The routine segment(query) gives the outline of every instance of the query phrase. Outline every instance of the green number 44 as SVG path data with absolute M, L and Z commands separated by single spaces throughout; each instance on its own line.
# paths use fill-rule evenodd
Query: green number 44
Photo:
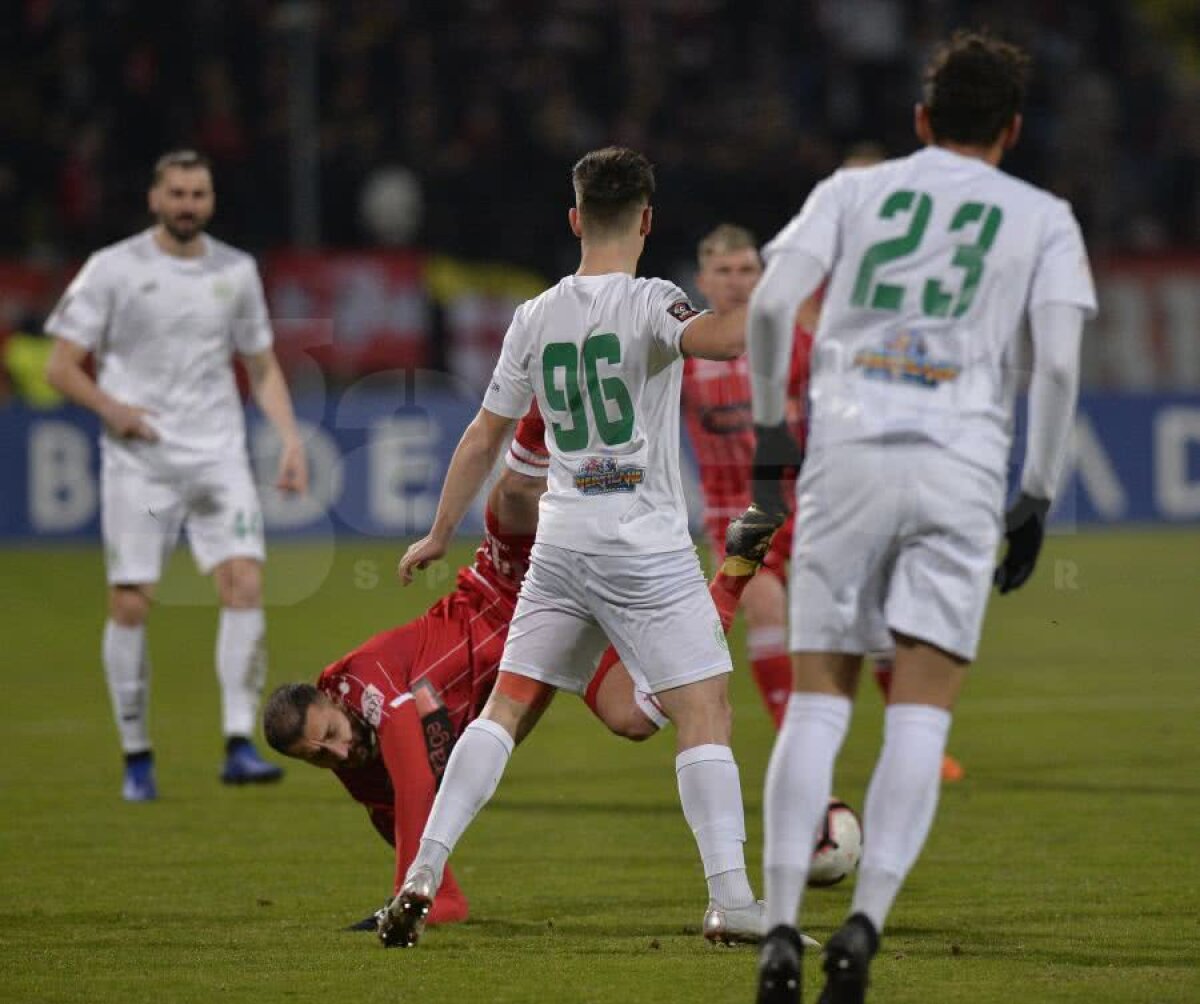
M 589 336 L 580 350 L 573 342 L 556 342 L 547 344 L 542 355 L 543 382 L 547 401 L 552 411 L 569 413 L 570 424 L 551 421 L 550 425 L 559 448 L 565 452 L 582 450 L 590 443 L 591 435 L 584 403 L 584 392 L 600 438 L 604 444 L 615 447 L 632 439 L 634 424 L 634 410 L 631 396 L 625 382 L 618 376 L 601 377 L 597 369 L 600 361 L 618 365 L 621 358 L 621 345 L 616 333 L 602 333 Z M 615 407 L 615 418 L 608 411 L 609 403 Z M 580 368 L 582 360 L 582 387 Z
M 885 199 L 879 213 L 881 219 L 887 220 L 904 215 L 908 216 L 908 229 L 899 236 L 876 242 L 866 250 L 860 263 L 851 297 L 853 306 L 892 311 L 900 310 L 906 287 L 876 280 L 876 273 L 882 266 L 913 254 L 920 246 L 933 211 L 933 201 L 929 193 L 898 189 Z M 927 278 L 924 284 L 921 303 L 923 312 L 930 317 L 960 317 L 970 308 L 982 276 L 986 255 L 993 244 L 1003 219 L 1003 212 L 998 206 L 966 201 L 954 213 L 948 229 L 953 234 L 974 227 L 974 241 L 957 244 L 951 264 L 962 271 L 957 290 L 947 290 L 939 278 Z
M 237 539 L 242 540 L 248 537 L 256 537 L 261 535 L 261 521 L 262 517 L 260 512 L 252 512 L 248 513 L 239 509 L 235 514 L 234 521 L 234 532 Z

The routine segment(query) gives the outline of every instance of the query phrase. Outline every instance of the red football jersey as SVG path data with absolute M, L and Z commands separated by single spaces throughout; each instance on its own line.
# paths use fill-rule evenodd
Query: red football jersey
M 411 623 L 378 634 L 325 669 L 316 684 L 330 698 L 373 727 L 378 738 L 380 757 L 364 766 L 334 771 L 353 798 L 364 804 L 377 831 L 396 848 L 396 886 L 397 890 L 415 853 L 453 743 L 486 702 L 495 679 L 519 585 L 528 563 L 532 537 L 502 534 L 490 509 L 486 514 L 487 531 L 472 566 L 459 572 L 458 588 Z M 449 870 L 430 918 L 434 922 L 462 919 L 466 914 L 466 901 Z
M 689 358 L 685 362 L 682 398 L 684 419 L 700 470 L 701 485 L 705 500 L 705 518 L 712 533 L 721 524 L 742 513 L 750 503 L 749 476 L 755 445 L 748 360 L 743 356 L 733 360 L 717 361 Z M 806 402 L 812 335 L 797 327 L 789 384 L 790 411 L 789 418 L 794 433 L 803 446 L 807 413 Z

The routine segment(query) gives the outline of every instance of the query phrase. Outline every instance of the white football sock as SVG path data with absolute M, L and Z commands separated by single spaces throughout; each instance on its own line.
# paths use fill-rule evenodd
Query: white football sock
M 700 853 L 711 899 L 724 907 L 734 908 L 752 904 L 754 899 L 745 868 L 744 856 L 745 828 L 739 772 L 731 750 L 727 745 L 703 744 L 681 752 L 676 759 L 677 784 L 685 817 L 694 834 Z
M 940 708 L 915 704 L 896 704 L 886 709 L 883 747 L 868 788 L 863 817 L 864 851 L 852 903 L 852 912 L 863 912 L 881 933 L 887 915 L 904 880 L 916 860 L 930 830 L 939 797 L 941 765 L 951 721 L 950 713 Z
M 833 766 L 850 722 L 851 702 L 844 697 L 793 692 L 773 749 L 766 776 L 764 800 L 764 871 L 767 928 L 796 923 L 814 848 L 825 816 L 832 787 Z
M 257 708 L 266 674 L 266 662 L 264 645 L 265 619 L 262 609 L 243 609 L 221 608 L 216 647 L 216 663 L 221 693 L 223 735 L 249 737 L 255 733 Z
M 485 719 L 477 719 L 468 725 L 454 746 L 423 833 L 419 850 L 408 870 L 409 875 L 422 866 L 431 868 L 440 883 L 447 858 L 466 828 L 494 793 L 514 747 L 513 737 L 499 724 Z
M 139 753 L 150 749 L 148 729 L 148 692 L 150 667 L 145 645 L 145 626 L 129 627 L 120 625 L 110 619 L 105 624 L 102 643 L 102 659 L 114 714 L 124 754 Z

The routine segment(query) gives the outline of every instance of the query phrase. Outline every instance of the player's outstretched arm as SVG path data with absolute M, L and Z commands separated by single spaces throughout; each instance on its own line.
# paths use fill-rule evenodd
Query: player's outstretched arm
M 787 508 L 782 483 L 787 471 L 798 471 L 804 457 L 786 423 L 788 385 L 795 339 L 795 320 L 798 307 L 819 287 L 826 270 L 817 258 L 805 252 L 785 251 L 773 257 L 750 299 L 747 337 L 752 393 L 752 408 L 756 434 L 756 446 L 751 475 L 751 493 L 754 504 L 766 515 L 781 520 Z
M 308 471 L 304 447 L 299 435 L 289 392 L 283 373 L 273 350 L 267 350 L 244 357 L 250 377 L 255 400 L 279 436 L 282 444 L 278 467 L 276 487 L 282 491 L 301 494 L 308 490 Z
M 1079 386 L 1080 350 L 1084 313 L 1081 307 L 1066 303 L 1043 303 L 1029 313 L 1034 352 L 1033 369 L 1029 393 L 1029 411 L 1026 453 L 1022 472 L 1020 497 L 1006 515 L 1007 552 L 995 575 L 995 583 L 1003 594 L 1021 587 L 1032 575 L 1043 543 L 1045 523 L 1070 438 Z
M 813 255 L 800 251 L 781 251 L 773 256 L 750 299 L 747 324 L 747 350 L 751 377 L 753 418 L 757 426 L 777 426 L 785 421 L 788 380 L 795 337 L 795 321 L 798 308 L 820 286 L 826 271 L 824 265 Z
M 433 525 L 428 535 L 410 546 L 399 562 L 398 574 L 403 584 L 410 584 L 414 571 L 443 556 L 456 529 L 492 469 L 501 450 L 511 435 L 517 421 L 481 408 L 464 433 L 449 465 Z
M 684 355 L 711 360 L 729 360 L 741 356 L 745 350 L 746 308 L 740 307 L 722 314 L 704 313 L 694 318 L 683 331 L 680 341 L 680 348 Z
M 83 367 L 89 352 L 87 348 L 59 336 L 54 343 L 46 370 L 47 381 L 56 390 L 72 401 L 96 413 L 115 436 L 120 438 L 138 439 L 153 442 L 158 436 L 145 417 L 153 414 L 149 409 L 128 405 L 113 398 L 102 390 Z

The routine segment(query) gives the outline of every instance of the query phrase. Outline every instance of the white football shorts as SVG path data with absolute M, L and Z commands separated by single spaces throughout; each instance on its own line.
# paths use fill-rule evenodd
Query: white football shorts
M 101 523 L 109 585 L 157 583 L 167 557 L 176 545 L 181 529 L 185 529 L 193 556 L 200 573 L 207 575 L 221 562 L 234 557 L 265 559 L 261 506 L 247 459 L 240 457 L 169 470 L 125 464 L 105 465 L 101 477 Z
M 1004 479 L 999 473 L 991 474 L 931 445 L 909 444 L 853 444 L 809 453 L 797 485 L 797 509 L 789 585 L 790 650 L 876 654 L 893 648 L 893 632 L 914 637 L 969 661 L 975 657 L 991 586 L 1002 522 Z
M 694 548 L 647 555 L 591 555 L 537 542 L 534 547 L 505 644 L 499 669 L 532 678 L 573 693 L 583 692 L 610 640 L 639 688 L 653 694 L 732 671 L 727 642 Z

